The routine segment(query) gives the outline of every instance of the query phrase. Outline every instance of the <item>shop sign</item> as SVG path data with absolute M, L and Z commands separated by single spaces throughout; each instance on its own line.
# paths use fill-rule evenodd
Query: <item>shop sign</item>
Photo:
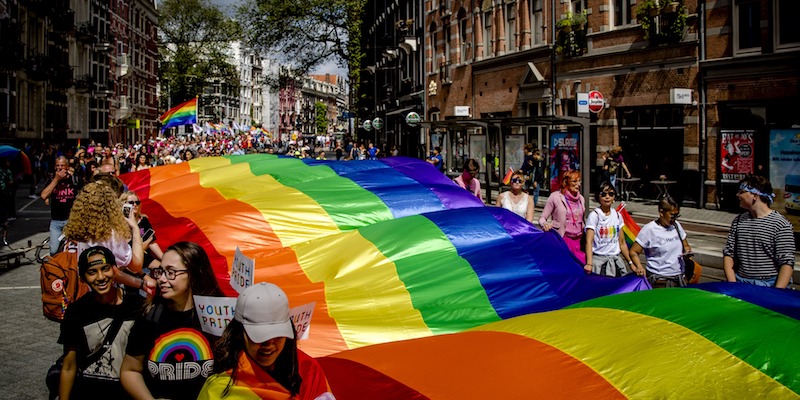
M 407 114 L 405 119 L 406 123 L 410 126 L 415 126 L 421 122 L 421 118 L 419 114 L 415 112 L 412 111 Z

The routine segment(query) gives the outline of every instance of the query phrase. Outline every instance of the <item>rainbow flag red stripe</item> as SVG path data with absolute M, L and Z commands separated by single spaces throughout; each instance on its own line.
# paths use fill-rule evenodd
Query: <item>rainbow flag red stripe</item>
M 172 108 L 160 116 L 159 119 L 162 125 L 162 131 L 168 128 L 183 125 L 197 123 L 197 98 L 194 98 L 177 106 Z
M 636 237 L 640 231 L 640 228 L 630 215 L 625 208 L 625 202 L 620 203 L 617 209 L 623 219 L 624 224 L 622 230 L 624 237 L 626 243 L 629 248 L 633 245 Z

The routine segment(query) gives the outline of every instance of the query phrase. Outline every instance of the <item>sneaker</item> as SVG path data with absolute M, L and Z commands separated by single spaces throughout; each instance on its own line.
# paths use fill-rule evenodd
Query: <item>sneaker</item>
M 33 195 L 29 195 L 28 198 L 33 199 L 38 199 L 39 197 L 40 196 Z

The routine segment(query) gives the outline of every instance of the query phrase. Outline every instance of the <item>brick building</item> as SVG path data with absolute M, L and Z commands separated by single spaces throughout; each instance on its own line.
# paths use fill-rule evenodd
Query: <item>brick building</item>
M 605 98 L 605 109 L 589 116 L 588 145 L 592 186 L 600 179 L 601 153 L 620 145 L 632 174 L 640 180 L 626 184 L 641 197 L 655 197 L 659 192 L 651 182 L 663 176 L 676 182 L 669 186 L 670 193 L 686 204 L 701 206 L 717 203 L 721 198 L 717 134 L 727 126 L 741 126 L 742 109 L 765 117 L 760 126 L 790 127 L 798 121 L 786 107 L 798 101 L 798 29 L 779 22 L 797 8 L 798 2 L 779 0 L 660 1 L 652 0 L 540 0 L 490 1 L 428 0 L 424 1 L 425 19 L 424 39 L 426 86 L 425 120 L 429 121 L 428 146 L 441 145 L 446 153 L 448 167 L 456 172 L 467 158 L 483 159 L 487 153 L 499 156 L 498 171 L 518 167 L 521 144 L 531 142 L 552 151 L 553 132 L 577 128 L 546 123 L 558 117 L 578 117 L 577 94 L 598 90 Z

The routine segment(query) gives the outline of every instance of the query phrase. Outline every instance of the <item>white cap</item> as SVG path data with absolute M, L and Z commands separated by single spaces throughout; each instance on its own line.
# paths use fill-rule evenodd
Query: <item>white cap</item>
M 238 297 L 234 315 L 234 319 L 242 323 L 247 334 L 254 343 L 262 343 L 277 337 L 294 338 L 294 329 L 289 317 L 288 297 L 278 286 L 271 283 L 261 282 L 245 289 Z

